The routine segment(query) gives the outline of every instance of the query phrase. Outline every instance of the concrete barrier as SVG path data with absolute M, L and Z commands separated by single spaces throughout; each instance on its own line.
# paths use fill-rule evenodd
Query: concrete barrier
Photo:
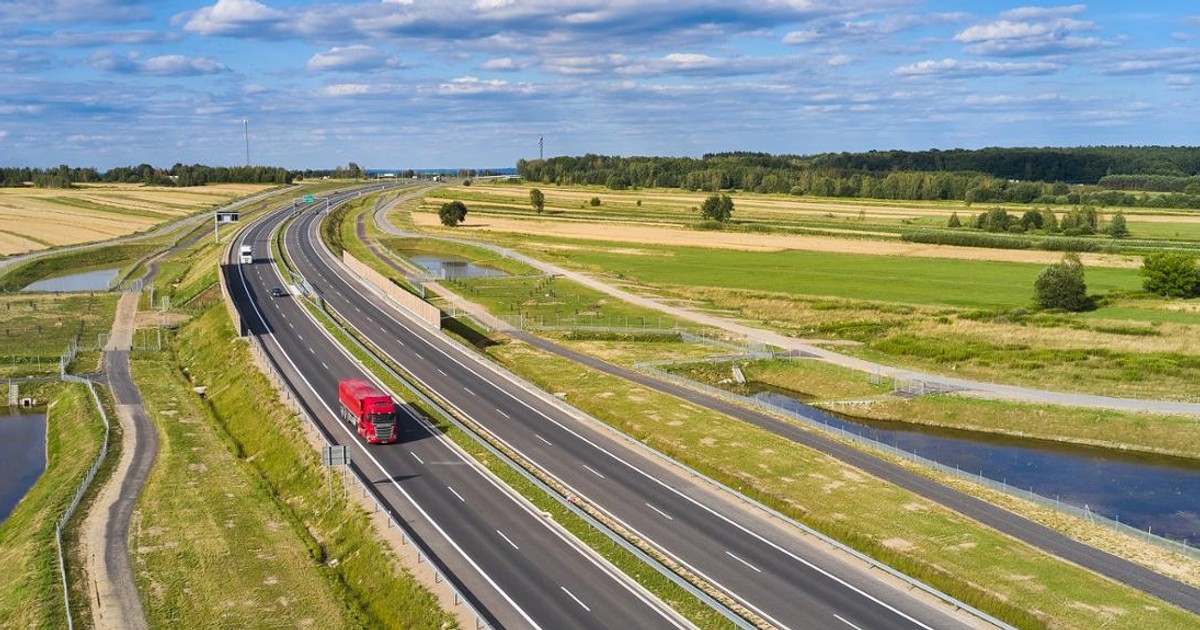
M 349 269 L 380 291 L 407 311 L 432 328 L 439 329 L 441 322 L 441 312 L 439 308 L 400 287 L 377 271 L 354 257 L 347 251 L 343 251 L 343 262 Z

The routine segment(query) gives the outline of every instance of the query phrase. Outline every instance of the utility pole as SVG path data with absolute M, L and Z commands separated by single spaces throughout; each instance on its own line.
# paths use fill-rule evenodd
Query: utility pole
M 244 117 L 243 121 L 245 133 L 245 142 L 246 162 L 246 166 L 249 167 L 251 163 L 250 160 L 250 147 L 249 142 L 248 123 L 248 119 Z
M 539 148 L 539 160 L 544 160 L 544 137 L 539 136 L 539 140 L 538 144 Z

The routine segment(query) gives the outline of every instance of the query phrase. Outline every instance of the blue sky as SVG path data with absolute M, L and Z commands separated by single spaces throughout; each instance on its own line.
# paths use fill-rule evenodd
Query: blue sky
M 545 136 L 547 154 L 693 155 L 734 149 L 780 153 L 999 146 L 1115 144 L 1200 144 L 1195 131 L 1200 79 L 1200 4 L 1178 1 L 1030 5 L 1002 2 L 757 0 L 753 2 L 701 0 L 477 0 L 473 2 L 245 0 L 202 2 L 123 0 L 0 1 L 0 165 L 88 165 L 102 168 L 139 163 L 244 163 L 243 118 L 249 119 L 253 163 L 326 169 L 353 160 L 369 168 L 510 166 L 519 158 L 537 157 L 537 137 Z

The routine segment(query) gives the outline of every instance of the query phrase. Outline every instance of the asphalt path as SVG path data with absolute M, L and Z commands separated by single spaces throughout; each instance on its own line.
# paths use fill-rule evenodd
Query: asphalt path
M 412 417 L 404 419 L 400 443 L 368 447 L 336 414 L 338 379 L 369 377 L 358 361 L 350 358 L 310 319 L 293 297 L 270 298 L 271 288 L 284 285 L 270 261 L 269 231 L 285 216 L 281 213 L 250 227 L 238 239 L 253 246 L 254 264 L 224 266 L 230 292 L 250 334 L 258 337 L 328 438 L 351 447 L 356 469 L 370 483 L 387 510 L 405 520 L 434 551 L 443 568 L 496 628 L 652 628 L 685 627 L 663 604 L 632 585 L 521 500 L 515 498 L 439 434 Z
M 952 628 L 964 625 L 943 606 L 921 599 L 813 544 L 794 531 L 784 530 L 727 497 L 714 495 L 706 483 L 665 471 L 658 460 L 564 411 L 480 361 L 445 336 L 397 316 L 335 264 L 318 240 L 316 216 L 309 214 L 290 225 L 284 242 L 294 265 L 329 306 L 444 401 L 482 425 L 508 445 L 589 502 L 777 627 Z

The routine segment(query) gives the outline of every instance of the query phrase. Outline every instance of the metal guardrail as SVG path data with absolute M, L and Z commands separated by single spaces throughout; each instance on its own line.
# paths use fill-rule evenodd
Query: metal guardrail
M 1036 493 L 1032 491 L 1012 486 L 1003 481 L 997 481 L 976 473 L 961 470 L 921 456 L 915 453 L 825 423 L 792 410 L 757 399 L 744 396 L 660 370 L 650 363 L 637 363 L 635 367 L 654 376 L 731 401 L 785 416 L 809 426 L 863 446 L 883 452 L 957 478 L 975 483 L 1000 492 L 1026 500 L 1059 513 L 1083 519 L 1089 522 L 1130 536 L 1169 551 L 1181 554 L 1192 559 L 1200 560 L 1200 549 L 1183 542 L 1156 535 L 1149 530 L 1144 531 L 1093 512 L 1086 504 L 1081 508 Z

